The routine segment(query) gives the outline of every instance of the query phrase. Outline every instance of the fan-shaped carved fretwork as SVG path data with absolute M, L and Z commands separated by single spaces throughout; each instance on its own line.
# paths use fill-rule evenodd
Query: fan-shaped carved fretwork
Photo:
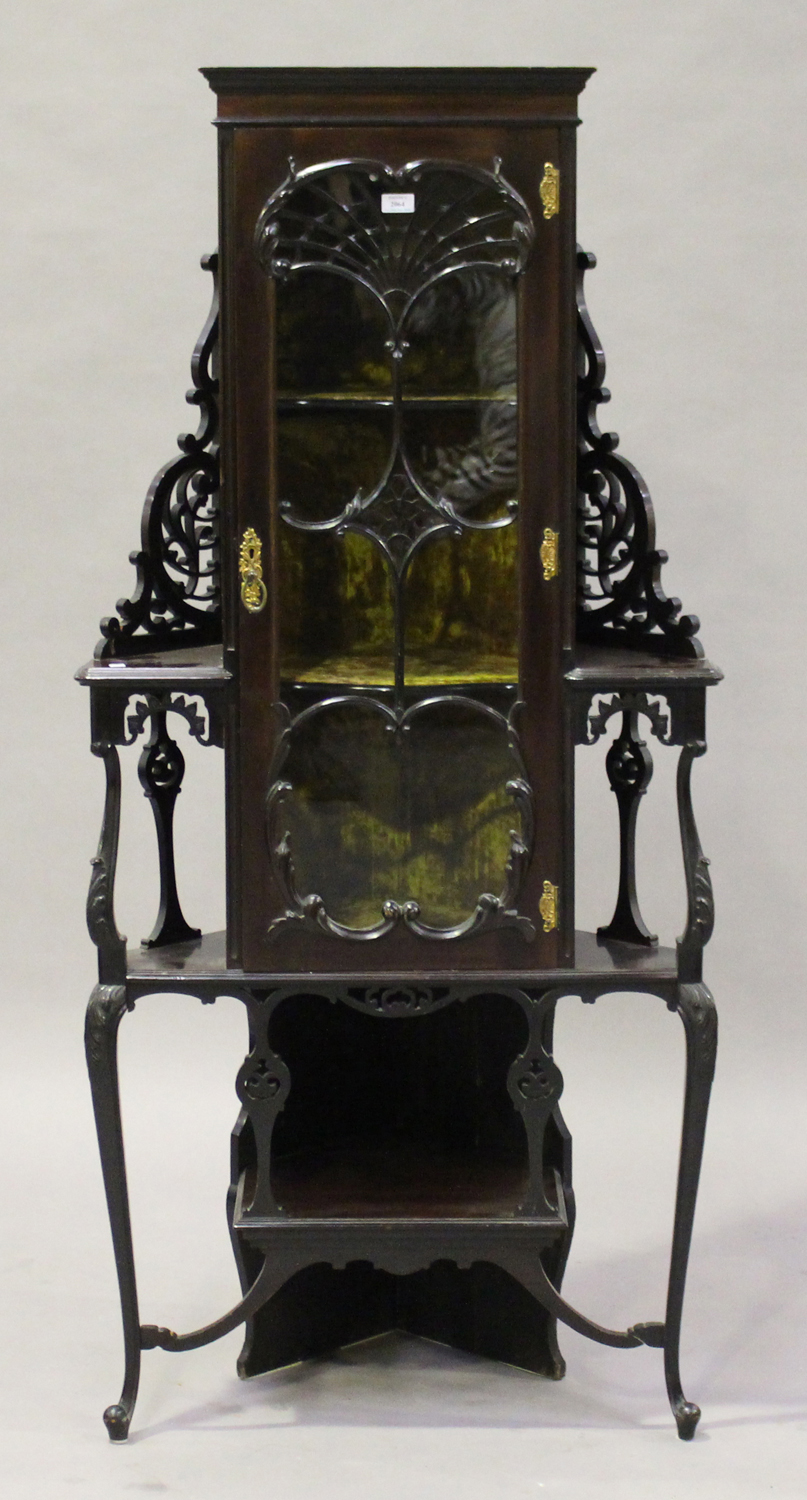
M 222 640 L 219 568 L 219 532 L 218 383 L 216 364 L 218 330 L 217 253 L 202 258 L 202 266 L 214 275 L 214 292 L 210 311 L 191 360 L 192 386 L 186 399 L 201 410 L 197 432 L 179 436 L 180 456 L 166 464 L 155 476 L 144 504 L 141 526 L 141 550 L 129 556 L 137 571 L 137 586 L 131 598 L 117 601 L 117 615 L 101 621 L 102 638 L 96 650 L 97 657 L 125 656 L 164 648 L 218 643 Z
M 497 171 L 438 161 L 412 163 L 395 170 L 377 161 L 336 161 L 297 172 L 292 162 L 289 177 L 267 202 L 257 223 L 256 248 L 263 267 L 280 280 L 299 272 L 324 271 L 352 280 L 369 291 L 383 310 L 388 327 L 393 429 L 387 465 L 370 493 L 357 492 L 339 514 L 324 521 L 308 521 L 282 506 L 285 522 L 304 530 L 359 530 L 374 538 L 399 576 L 427 536 L 511 524 L 512 512 L 491 520 L 473 517 L 472 510 L 515 482 L 515 404 L 490 403 L 481 413 L 479 436 L 470 448 L 441 450 L 430 472 L 419 472 L 408 451 L 403 416 L 403 387 L 409 338 L 428 322 L 437 284 L 449 277 L 460 278 L 464 315 L 486 320 L 490 346 L 496 348 L 495 318 L 503 284 L 523 271 L 535 231 L 526 204 Z M 382 213 L 381 196 L 414 188 L 415 210 L 403 215 Z M 498 367 L 489 374 L 502 383 L 502 360 L 510 363 L 506 373 L 515 387 L 515 347 L 506 334 L 498 339 Z
M 604 353 L 587 311 L 583 283 L 585 272 L 597 265 L 593 254 L 577 249 L 577 296 L 579 365 L 578 382 L 578 590 L 577 635 L 581 641 L 632 647 L 683 657 L 701 657 L 704 652 L 695 637 L 700 625 L 695 615 L 681 615 L 681 600 L 666 597 L 660 584 L 660 569 L 668 555 L 655 547 L 655 523 L 652 500 L 642 477 L 632 464 L 616 454 L 618 435 L 600 432 L 596 416 L 597 406 L 611 398 L 604 384 L 606 370 Z
M 363 284 L 385 308 L 393 336 L 398 334 L 415 299 L 439 279 L 468 268 L 491 267 L 515 275 L 522 271 L 535 233 L 525 201 L 500 175 L 498 161 L 493 172 L 469 165 L 436 160 L 409 163 L 396 170 L 377 160 L 351 159 L 320 164 L 298 172 L 292 160 L 288 178 L 265 203 L 256 227 L 256 246 L 262 265 L 275 278 L 305 269 L 325 269 Z M 398 194 L 414 189 L 416 204 L 412 214 L 383 214 L 381 194 Z

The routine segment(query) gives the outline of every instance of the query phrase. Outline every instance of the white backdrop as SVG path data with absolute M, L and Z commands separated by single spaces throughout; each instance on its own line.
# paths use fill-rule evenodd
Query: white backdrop
M 163 1491 L 205 1500 L 263 1481 L 296 1496 L 484 1496 L 503 1483 L 515 1494 L 637 1496 L 801 1494 L 807 1390 L 804 1359 L 805 1115 L 803 681 L 803 472 L 796 436 L 806 401 L 802 288 L 807 13 L 797 0 L 610 0 L 403 3 L 172 0 L 7 0 L 3 26 L 3 332 L 2 759 L 2 1104 L 6 1215 L 0 1451 L 18 1493 L 47 1497 Z M 197 1356 L 147 1355 L 132 1439 L 124 1451 L 108 1448 L 99 1413 L 116 1396 L 122 1367 L 113 1270 L 81 1053 L 82 1010 L 94 976 L 82 909 L 101 808 L 102 769 L 88 754 L 87 700 L 70 676 L 92 652 L 99 618 L 131 589 L 143 493 L 193 415 L 182 400 L 210 289 L 197 261 L 216 239 L 214 99 L 196 68 L 209 65 L 597 65 L 580 103 L 579 238 L 600 260 L 588 281 L 589 306 L 606 348 L 612 403 L 601 415 L 649 481 L 669 562 L 663 585 L 701 616 L 707 652 L 727 673 L 710 700 L 710 755 L 695 768 L 695 794 L 704 845 L 713 862 L 719 921 L 706 966 L 721 1011 L 721 1050 L 693 1254 L 685 1333 L 684 1388 L 705 1407 L 702 1434 L 691 1448 L 675 1442 L 656 1353 L 612 1354 L 563 1335 L 570 1376 L 558 1387 L 420 1345 L 380 1346 L 242 1388 L 233 1378 L 237 1335 Z M 659 1316 L 681 1083 L 681 1035 L 657 1001 L 623 997 L 586 1010 L 568 1001 L 559 1029 L 581 1216 L 567 1288 L 596 1316 L 624 1321 Z M 244 1047 L 236 1004 L 205 1010 L 177 999 L 145 1002 L 123 1028 L 123 1069 L 144 1320 L 192 1327 L 237 1295 L 222 1214 L 235 1069 Z M 177 819 L 181 891 L 188 918 L 209 928 L 223 925 L 221 756 L 193 747 Z M 597 750 L 581 763 L 580 926 L 606 919 L 614 891 L 615 815 Z M 639 842 L 646 919 L 669 940 L 683 921 L 678 862 L 652 863 L 672 825 L 670 769 L 660 751 Z M 153 922 L 155 860 L 148 808 L 134 789 L 123 827 L 119 922 L 134 940 Z

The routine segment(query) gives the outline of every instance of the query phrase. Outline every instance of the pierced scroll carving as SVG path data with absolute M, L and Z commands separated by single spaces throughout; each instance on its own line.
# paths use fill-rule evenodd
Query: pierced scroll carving
M 402 1017 L 427 1014 L 465 996 L 447 986 L 428 986 L 396 984 L 387 986 L 367 987 L 349 987 L 341 998 L 355 1009 L 387 1017 Z
M 95 652 L 98 658 L 118 657 L 163 648 L 217 643 L 221 641 L 219 562 L 219 536 L 218 381 L 216 369 L 218 329 L 217 254 L 204 256 L 201 266 L 212 273 L 214 280 L 212 306 L 191 360 L 192 389 L 187 393 L 186 401 L 200 409 L 198 431 L 178 437 L 181 456 L 170 461 L 155 476 L 145 502 L 141 525 L 141 549 L 129 558 L 137 570 L 137 585 L 131 598 L 117 602 L 117 614 L 101 621 L 102 638 Z
M 606 768 L 611 788 L 617 799 L 620 827 L 620 863 L 618 892 L 614 913 L 609 924 L 598 929 L 599 939 L 636 943 L 646 946 L 656 946 L 658 938 L 647 929 L 641 915 L 636 888 L 635 847 L 636 824 L 640 802 L 651 780 L 653 768 L 652 758 L 645 742 L 638 736 L 638 712 L 625 709 L 620 733 L 609 748 L 606 758 Z
M 605 386 L 605 357 L 586 307 L 583 283 L 585 272 L 597 265 L 595 256 L 578 248 L 577 296 L 579 365 L 578 382 L 578 596 L 577 635 L 581 641 L 649 649 L 662 654 L 692 658 L 704 655 L 696 637 L 700 622 L 695 615 L 681 615 L 681 600 L 666 597 L 660 583 L 661 566 L 667 561 L 667 553 L 655 547 L 655 521 L 651 497 L 639 470 L 616 453 L 618 435 L 599 431 L 596 408 L 611 398 Z
M 173 692 L 137 694 L 133 709 L 126 716 L 124 745 L 134 744 L 151 716 L 156 713 L 175 713 L 186 721 L 191 736 L 202 746 L 223 746 L 223 729 L 217 696 L 210 694 L 210 701 L 202 694 L 187 695 Z
M 615 694 L 609 699 L 604 695 L 596 695 L 596 707 L 593 702 L 588 717 L 585 743 L 594 744 L 603 734 L 611 717 L 619 713 L 645 716 L 649 720 L 652 732 L 663 743 L 672 744 L 670 733 L 670 715 L 664 712 L 662 706 L 665 700 L 662 696 L 650 695 L 644 692 Z
M 151 948 L 179 942 L 191 941 L 201 936 L 201 930 L 193 928 L 186 921 L 181 909 L 176 883 L 173 831 L 174 810 L 184 776 L 185 762 L 180 748 L 167 732 L 166 709 L 151 707 L 151 733 L 139 759 L 138 773 L 144 792 L 152 807 L 157 835 L 160 877 L 160 903 L 157 917 L 151 934 L 143 943 L 144 947 Z
M 269 924 L 268 938 L 290 924 L 300 924 L 310 931 L 326 933 L 330 936 L 364 942 L 380 939 L 401 924 L 420 937 L 439 940 L 456 940 L 501 927 L 515 927 L 528 942 L 535 938 L 534 922 L 518 912 L 516 903 L 530 861 L 534 836 L 534 797 L 527 780 L 514 718 L 520 704 L 515 704 L 508 718 L 489 706 L 462 695 L 431 697 L 403 710 L 368 697 L 348 694 L 315 703 L 292 719 L 283 705 L 277 707 L 283 724 L 270 771 L 266 810 L 267 836 L 275 879 L 287 903 L 286 910 Z M 423 921 L 417 901 L 384 900 L 378 922 L 368 927 L 349 927 L 329 915 L 324 898 L 316 893 L 303 893 L 299 887 L 293 857 L 291 832 L 277 827 L 283 806 L 295 787 L 280 774 L 290 752 L 293 734 L 300 726 L 333 707 L 354 704 L 378 713 L 395 736 L 407 732 L 418 716 L 444 702 L 474 710 L 503 729 L 517 774 L 504 787 L 520 812 L 521 830 L 510 830 L 510 853 L 506 864 L 504 888 L 500 894 L 481 892 L 472 913 L 462 922 L 447 928 L 432 926 Z
M 464 163 L 436 160 L 413 162 L 396 169 L 376 159 L 341 159 L 299 170 L 290 157 L 288 177 L 266 202 L 257 223 L 255 241 L 259 259 L 272 276 L 281 277 L 302 269 L 325 269 L 365 285 L 386 309 L 393 333 L 399 330 L 415 299 L 442 277 L 473 267 L 494 267 L 514 275 L 523 270 L 535 233 L 525 200 L 502 178 L 498 159 L 492 172 Z M 413 188 L 416 206 L 403 227 L 382 212 L 381 194 Z
M 271 1186 L 271 1144 L 275 1121 L 283 1108 L 291 1085 L 289 1069 L 281 1057 L 269 1045 L 268 1030 L 277 996 L 272 997 L 268 1004 L 256 994 L 249 996 L 248 1005 L 254 1045 L 239 1070 L 236 1080 L 236 1092 L 250 1119 L 255 1137 L 257 1171 L 251 1201 L 244 1205 L 244 1218 L 282 1212 L 275 1200 Z
M 542 1165 L 544 1161 L 544 1136 L 548 1119 L 556 1107 L 563 1088 L 563 1077 L 547 1046 L 547 1016 L 551 1017 L 557 996 L 551 991 L 531 998 L 526 992 L 516 992 L 525 1011 L 529 1025 L 529 1036 L 526 1048 L 509 1067 L 507 1085 L 510 1098 L 523 1119 L 528 1141 L 530 1167 L 528 1195 L 518 1211 L 524 1215 L 552 1213 L 558 1211 L 548 1198 Z
M 160 902 L 155 927 L 143 946 L 153 947 L 197 939 L 202 934 L 185 921 L 177 893 L 173 838 L 173 822 L 176 799 L 180 792 L 185 768 L 184 758 L 178 745 L 168 732 L 166 715 L 173 713 L 184 719 L 191 735 L 202 745 L 223 745 L 223 728 L 219 693 L 187 695 L 170 691 L 136 693 L 129 711 L 125 712 L 125 704 L 130 701 L 128 694 L 118 707 L 116 739 L 124 745 L 133 746 L 150 721 L 151 731 L 138 763 L 138 774 L 145 794 L 151 803 L 157 835 L 160 877 Z

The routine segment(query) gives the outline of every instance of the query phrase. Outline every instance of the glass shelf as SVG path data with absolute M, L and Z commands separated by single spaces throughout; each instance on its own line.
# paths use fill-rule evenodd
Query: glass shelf
M 294 394 L 283 392 L 276 397 L 278 410 L 308 408 L 326 409 L 333 408 L 345 409 L 373 407 L 392 408 L 395 403 L 391 394 L 360 393 L 314 392 L 307 394 Z M 487 393 L 459 394 L 434 394 L 402 395 L 401 402 L 405 408 L 425 409 L 440 405 L 463 408 L 471 408 L 492 404 L 517 407 L 517 396 L 513 393 Z
M 447 687 L 457 688 L 467 685 L 469 689 L 487 685 L 516 685 L 518 681 L 518 660 L 514 653 L 463 651 L 436 647 L 406 652 L 405 679 L 407 687 L 429 689 L 436 693 Z M 394 671 L 391 651 L 371 653 L 352 651 L 309 660 L 302 659 L 284 664 L 284 688 L 300 684 L 333 688 L 394 686 Z

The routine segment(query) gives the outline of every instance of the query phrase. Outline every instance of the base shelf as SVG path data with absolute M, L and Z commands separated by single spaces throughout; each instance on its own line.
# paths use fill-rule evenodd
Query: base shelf
M 515 1214 L 528 1193 L 529 1175 L 526 1167 L 489 1153 L 483 1157 L 459 1149 L 432 1146 L 425 1142 L 368 1143 L 346 1142 L 327 1149 L 300 1152 L 272 1163 L 272 1190 L 280 1208 L 294 1218 L 461 1218 L 509 1216 Z M 248 1208 L 254 1192 L 254 1168 L 245 1173 L 243 1201 Z M 557 1201 L 554 1174 L 549 1181 L 552 1202 Z

